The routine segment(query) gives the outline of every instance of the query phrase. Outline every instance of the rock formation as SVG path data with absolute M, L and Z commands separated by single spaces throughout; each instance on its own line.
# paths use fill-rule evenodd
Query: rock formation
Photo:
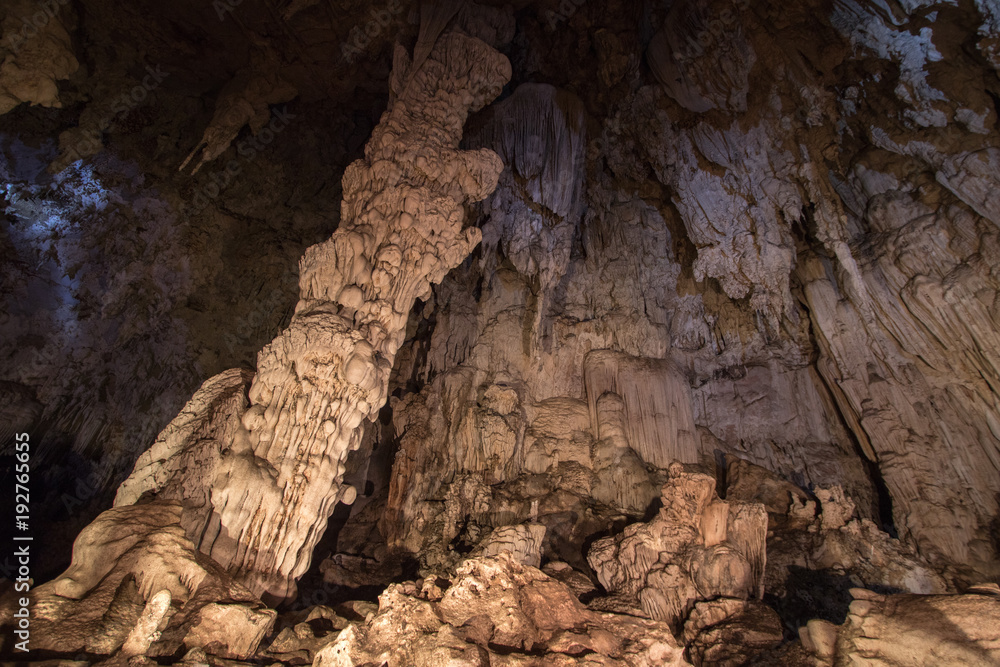
M 534 568 L 518 564 L 508 554 L 465 561 L 445 590 L 425 579 L 422 588 L 412 584 L 389 587 L 379 598 L 379 611 L 363 625 L 349 626 L 315 656 L 314 666 L 351 667 L 368 663 L 418 667 L 451 664 L 486 665 L 575 665 L 592 664 L 641 666 L 690 664 L 664 624 L 626 616 L 588 611 L 573 595 L 569 589 Z
M 299 93 L 295 87 L 283 79 L 279 70 L 279 56 L 265 44 L 256 57 L 251 67 L 241 72 L 221 91 L 217 100 L 215 112 L 199 143 L 179 167 L 182 171 L 201 149 L 201 158 L 193 168 L 194 173 L 226 151 L 244 126 L 249 125 L 256 136 L 268 122 L 271 116 L 269 105 L 290 101 Z
M 443 33 L 417 71 L 401 47 L 395 53 L 394 98 L 366 149 L 366 159 L 350 166 L 344 178 L 344 222 L 330 241 L 309 249 L 301 263 L 301 297 L 290 327 L 261 353 L 255 378 L 234 369 L 209 380 L 136 465 L 133 475 L 120 487 L 115 508 L 103 514 L 81 534 L 74 546 L 74 565 L 56 581 L 35 591 L 34 600 L 48 629 L 47 649 L 107 653 L 124 644 L 127 651 L 150 655 L 150 644 L 169 655 L 176 649 L 156 632 L 172 599 L 183 604 L 201 592 L 206 573 L 198 563 L 202 553 L 248 588 L 243 603 L 263 594 L 278 600 L 294 595 L 295 581 L 308 568 L 312 551 L 336 502 L 353 503 L 357 490 L 342 484 L 345 454 L 360 442 L 362 419 L 376 416 L 386 396 L 388 377 L 412 304 L 467 255 L 480 239 L 477 228 L 463 229 L 465 202 L 481 200 L 494 189 L 502 164 L 490 150 L 457 151 L 466 116 L 495 97 L 510 75 L 507 59 L 482 41 L 457 29 Z M 210 595 L 183 642 L 192 646 L 213 641 L 214 623 L 233 628 L 229 615 L 252 614 L 238 605 L 222 608 Z M 132 628 L 104 617 L 116 591 L 130 584 L 147 606 Z M 242 659 L 251 656 L 272 623 L 250 620 L 255 630 L 241 630 L 226 649 Z M 206 159 L 221 151 L 210 141 Z M 68 617 L 74 626 L 55 630 Z
M 703 474 L 684 472 L 680 463 L 673 463 L 670 469 L 670 479 L 663 489 L 662 506 L 657 517 L 647 524 L 632 524 L 619 535 L 598 540 L 590 549 L 588 560 L 602 586 L 610 593 L 634 599 L 651 618 L 663 620 L 677 630 L 699 600 L 733 599 L 742 600 L 763 597 L 767 520 L 764 506 L 755 503 L 723 502 L 715 494 L 715 479 Z
M 46 107 L 61 107 L 58 82 L 70 78 L 80 67 L 73 51 L 70 33 L 77 18 L 68 0 L 53 0 L 44 4 L 26 0 L 13 0 L 0 9 L 0 114 L 5 114 L 23 102 Z
M 183 647 L 215 645 L 215 653 L 226 658 L 245 659 L 255 654 L 274 623 L 275 611 L 265 608 L 254 594 L 234 581 L 218 564 L 198 552 L 179 525 L 183 509 L 179 504 L 156 503 L 111 509 L 80 533 L 74 545 L 74 564 L 59 578 L 32 590 L 34 641 L 30 644 L 35 650 L 104 655 L 117 653 L 126 658 L 137 656 L 172 656 Z
M 593 428 L 598 439 L 623 431 L 629 444 L 644 462 L 659 468 L 667 468 L 673 460 L 694 464 L 698 459 L 690 394 L 686 379 L 669 360 L 633 358 L 606 351 L 590 352 L 585 361 L 584 379 Z M 614 408 L 620 403 L 620 412 Z
M 993 3 L 936 1 L 548 0 L 514 3 L 217 0 L 211 3 L 11 0 L 0 11 L 0 458 L 10 461 L 12 434 L 31 435 L 32 655 L 11 648 L 18 597 L 11 563 L 0 553 L 0 659 L 141 665 L 598 664 L 990 664 L 996 661 L 1000 559 L 999 265 L 1000 11 Z
M 118 506 L 136 503 L 145 493 L 190 503 L 182 523 L 200 550 L 231 571 L 254 592 L 278 599 L 294 596 L 294 581 L 308 569 L 311 553 L 336 502 L 353 503 L 358 491 L 342 482 L 347 453 L 360 445 L 362 420 L 376 417 L 386 398 L 389 375 L 412 305 L 468 255 L 481 238 L 476 228 L 463 229 L 465 203 L 482 200 L 494 187 L 503 165 L 489 150 L 470 152 L 457 150 L 466 116 L 494 98 L 510 75 L 507 61 L 487 44 L 458 30 L 441 35 L 426 62 L 415 71 L 405 51 L 396 50 L 392 87 L 395 96 L 366 148 L 366 160 L 352 164 L 344 175 L 343 222 L 331 240 L 309 249 L 300 264 L 300 299 L 290 327 L 260 353 L 257 374 L 249 386 L 249 403 L 221 425 L 231 431 L 209 441 L 200 434 L 172 438 L 165 450 L 145 454 L 115 499 Z M 203 412 L 205 403 L 220 400 L 213 395 L 193 401 L 184 412 Z M 187 473 L 190 457 L 212 461 L 192 474 Z M 211 141 L 205 160 L 224 149 Z M 167 430 L 184 428 L 176 420 Z
M 925 664 L 997 664 L 1000 660 L 1000 631 L 995 621 L 1000 610 L 1000 589 L 995 584 L 971 590 L 967 595 L 952 596 L 881 595 L 865 589 L 851 589 L 853 600 L 845 623 L 839 628 L 825 621 L 812 621 L 800 631 L 803 647 L 815 659 L 801 664 L 828 665 L 840 664 L 847 660 L 859 664 L 881 664 L 896 667 Z

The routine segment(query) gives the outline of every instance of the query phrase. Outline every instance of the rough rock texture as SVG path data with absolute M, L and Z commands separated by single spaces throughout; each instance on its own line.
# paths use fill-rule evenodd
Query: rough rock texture
M 949 585 L 926 560 L 909 547 L 882 531 L 870 520 L 858 517 L 856 506 L 840 487 L 816 487 L 811 494 L 763 469 L 738 459 L 727 467 L 727 500 L 762 503 L 768 512 L 767 569 L 767 590 L 779 596 L 786 593 L 785 581 L 791 571 L 797 568 L 814 571 L 834 571 L 859 577 L 864 586 L 876 586 L 916 593 L 944 593 Z
M 374 417 L 385 398 L 389 372 L 413 300 L 439 281 L 479 240 L 478 229 L 463 230 L 465 202 L 482 200 L 494 187 L 502 165 L 493 153 L 456 151 L 467 114 L 494 98 L 510 75 L 508 60 L 485 43 L 457 29 L 441 35 L 427 59 L 414 71 L 403 48 L 397 49 L 392 103 L 367 147 L 366 161 L 353 164 L 344 177 L 345 222 L 330 241 L 309 250 L 301 265 L 301 299 L 289 329 L 261 353 L 247 404 L 245 387 L 250 378 L 241 371 L 228 371 L 205 383 L 120 488 L 115 505 L 80 534 L 70 569 L 54 582 L 34 591 L 43 613 L 49 650 L 112 654 L 124 643 L 126 654 L 159 654 L 151 646 L 164 617 L 161 589 L 182 601 L 203 594 L 202 605 L 182 611 L 183 631 L 168 628 L 167 656 L 176 652 L 176 639 L 194 648 L 219 643 L 214 652 L 223 657 L 248 658 L 273 623 L 273 612 L 256 613 L 253 594 L 285 598 L 308 566 L 312 550 L 336 501 L 352 502 L 357 491 L 341 484 L 345 452 L 362 437 L 358 427 L 364 416 Z M 233 592 L 221 595 L 202 586 L 207 575 L 195 550 L 210 556 L 213 569 L 223 568 L 250 588 L 232 605 Z M 130 628 L 108 610 L 127 579 L 146 608 Z M 73 624 L 60 628 L 60 622 L 72 615 Z M 212 140 L 205 159 L 215 156 Z
M 213 646 L 213 652 L 223 657 L 245 659 L 255 654 L 274 623 L 275 611 L 263 607 L 258 598 L 211 560 L 198 552 L 180 525 L 182 506 L 175 503 L 158 502 L 110 509 L 82 531 L 74 545 L 73 564 L 61 577 L 31 590 L 32 649 L 65 653 L 130 656 L 172 656 L 183 648 Z M 0 624 L 9 624 L 13 610 L 3 609 Z
M 638 184 L 653 181 L 663 186 L 674 217 L 697 254 L 691 266 L 695 280 L 713 276 L 728 298 L 749 299 L 750 331 L 725 325 L 704 289 L 686 308 L 672 305 L 674 354 L 711 346 L 716 348 L 715 372 L 752 372 L 772 387 L 741 392 L 743 425 L 761 396 L 773 396 L 778 382 L 819 385 L 814 415 L 829 414 L 834 401 L 858 444 L 878 466 L 892 496 L 897 528 L 939 564 L 965 562 L 984 574 L 996 570 L 986 534 L 996 511 L 996 437 L 990 353 L 993 348 L 991 243 L 994 233 L 987 193 L 991 141 L 985 120 L 994 114 L 977 81 L 996 77 L 982 72 L 948 40 L 955 14 L 924 3 L 902 5 L 891 18 L 862 3 L 839 3 L 828 12 L 809 5 L 790 11 L 741 4 L 676 2 L 649 54 L 650 65 L 671 85 L 634 87 L 603 128 L 601 148 L 612 177 Z M 695 421 L 724 442 L 733 438 L 724 413 L 700 398 L 717 396 L 712 383 L 695 380 Z M 794 380 L 796 330 L 809 326 L 816 345 L 820 378 Z M 896 72 L 887 86 L 881 71 L 840 86 L 836 71 L 860 71 L 881 61 Z M 803 436 L 833 444 L 841 438 L 802 414 Z M 601 172 L 588 189 L 592 212 L 599 212 Z M 722 361 L 734 346 L 741 350 L 738 365 Z M 976 490 L 945 501 L 956 487 Z M 722 346 L 706 333 L 721 326 Z M 755 328 L 771 350 L 755 347 Z M 696 378 L 704 361 L 690 360 Z M 780 353 L 774 346 L 779 339 L 790 345 Z M 765 452 L 743 439 L 757 457 Z M 805 397 L 813 388 L 784 395 Z M 939 16 L 940 28 L 924 21 Z
M 485 273 L 494 272 L 497 246 L 523 276 L 534 280 L 540 301 L 535 309 L 534 327 L 539 325 L 546 309 L 545 299 L 562 279 L 568 266 L 575 231 L 583 211 L 583 185 L 585 173 L 585 120 L 583 104 L 575 95 L 546 84 L 525 83 L 519 86 L 509 98 L 489 108 L 471 125 L 465 144 L 494 149 L 508 167 L 504 170 L 496 191 L 483 205 L 483 260 Z M 521 342 L 529 345 L 532 339 L 528 338 Z
M 783 635 L 780 620 L 774 610 L 760 602 L 729 599 L 719 599 L 707 602 L 698 602 L 684 625 L 683 636 L 688 649 L 688 656 L 695 665 L 744 665 L 760 654 L 780 644 Z
M 566 587 L 534 568 L 518 564 L 506 553 L 496 557 L 468 560 L 459 567 L 455 578 L 443 592 L 424 583 L 422 590 L 412 583 L 390 586 L 379 598 L 379 612 L 362 625 L 353 625 L 341 632 L 334 641 L 317 653 L 313 664 L 318 667 L 354 667 L 365 664 L 386 664 L 390 667 L 518 665 L 530 666 L 599 664 L 624 666 L 689 665 L 665 624 L 631 617 L 588 611 Z
M 468 543 L 474 546 L 494 528 L 530 521 L 547 527 L 543 552 L 582 566 L 581 552 L 575 545 L 625 513 L 640 516 L 654 499 L 664 474 L 647 468 L 625 441 L 621 410 L 605 419 L 601 438 L 596 440 L 585 401 L 559 398 L 527 406 L 522 403 L 518 389 L 501 382 L 477 385 L 475 374 L 458 371 L 441 379 L 452 387 L 443 406 L 431 392 L 432 402 L 424 404 L 422 393 L 396 406 L 396 430 L 402 434 L 386 501 L 388 510 L 378 524 L 390 547 L 418 555 L 426 566 L 441 567 L 454 563 L 460 556 L 455 544 Z M 465 397 L 481 392 L 482 399 L 470 406 Z M 447 455 L 451 446 L 458 451 L 452 456 Z M 608 395 L 602 406 L 613 402 Z
M 727 501 L 761 502 L 767 510 L 767 561 L 764 579 L 769 602 L 778 610 L 789 636 L 810 619 L 841 622 L 850 604 L 850 589 L 859 586 L 885 591 L 907 592 L 917 594 L 940 594 L 949 590 L 948 582 L 929 563 L 912 548 L 880 530 L 871 520 L 858 517 L 856 506 L 839 487 L 817 487 L 810 493 L 757 466 L 741 460 L 734 460 L 727 465 Z
M 990 216 L 971 191 L 984 187 L 985 172 L 963 168 L 962 187 L 948 175 L 956 164 L 987 159 L 990 149 L 971 150 L 982 143 L 971 115 L 992 112 L 975 88 L 957 88 L 948 73 L 961 67 L 958 57 L 945 58 L 933 44 L 934 27 L 911 28 L 929 9 L 912 4 L 891 22 L 869 6 L 841 3 L 830 14 L 830 38 L 811 40 L 827 50 L 801 54 L 824 72 L 832 63 L 883 57 L 900 67 L 894 100 L 878 101 L 887 112 L 882 123 L 857 122 L 877 93 L 876 79 L 847 90 L 836 112 L 838 123 L 818 123 L 824 95 L 796 59 L 789 60 L 766 32 L 755 32 L 750 51 L 768 54 L 786 70 L 764 93 L 772 98 L 744 128 L 699 122 L 692 130 L 682 130 L 661 116 L 660 132 L 676 133 L 674 152 L 651 153 L 652 167 L 679 190 L 675 200 L 699 255 L 694 268 L 716 276 L 729 296 L 743 296 L 755 284 L 751 302 L 766 296 L 773 314 L 790 301 L 783 281 L 794 263 L 821 353 L 818 367 L 861 444 L 877 459 L 893 498 L 898 528 L 938 562 L 978 563 L 981 572 L 991 571 L 996 558 L 977 555 L 988 519 L 996 514 L 996 461 L 996 436 L 989 435 L 994 399 L 981 378 L 990 377 L 990 335 L 980 323 L 977 301 L 955 295 L 958 310 L 949 314 L 944 295 L 956 270 L 964 276 L 958 290 L 992 281 L 989 256 L 992 235 L 982 224 Z M 812 147 L 856 141 L 865 136 L 873 146 L 831 172 L 818 166 L 826 157 Z M 806 200 L 812 202 L 804 235 L 820 241 L 793 263 L 793 227 L 783 221 L 802 219 Z M 964 139 L 953 143 L 937 133 L 952 117 L 969 119 Z M 784 116 L 786 82 L 796 86 L 802 118 Z M 784 123 L 798 138 L 783 145 L 766 140 L 774 123 Z M 724 175 L 677 167 L 703 158 L 723 168 Z M 929 164 L 937 183 L 922 190 L 915 174 Z M 841 61 L 831 40 L 839 34 L 854 51 Z M 936 495 L 951 487 L 977 490 L 946 502 Z M 932 229 L 941 229 L 917 245 L 901 240 Z M 780 18 L 778 26 L 794 30 L 797 13 Z M 750 27 L 763 17 L 747 10 L 740 17 Z M 697 82 L 704 57 L 687 69 Z M 962 238 L 980 238 L 983 245 L 963 246 Z M 957 437 L 970 444 L 952 452 Z M 898 157 L 900 169 L 885 169 Z M 727 218 L 724 211 L 748 213 Z M 756 250 L 743 246 L 752 237 Z
M 910 661 L 987 662 L 993 657 L 948 640 L 938 657 L 924 641 L 934 616 L 987 646 L 988 605 L 965 611 L 972 583 L 1000 578 L 1000 421 L 997 398 L 1000 10 L 986 0 L 818 0 L 532 1 L 503 10 L 454 1 L 133 2 L 12 0 L 0 10 L 0 171 L 5 202 L 0 224 L 0 432 L 32 435 L 33 573 L 40 584 L 66 568 L 72 538 L 103 510 L 144 449 L 114 508 L 83 534 L 70 571 L 36 590 L 44 633 L 57 617 L 86 658 L 233 667 L 227 660 L 307 665 L 341 634 L 365 661 L 393 650 L 366 629 L 377 611 L 387 636 L 413 638 L 421 661 L 451 653 L 494 663 L 625 660 L 574 635 L 563 641 L 525 629 L 539 650 L 489 645 L 498 621 L 429 618 L 464 559 L 488 554 L 536 565 L 583 599 L 589 613 L 642 619 L 617 634 L 659 642 L 701 664 Z M 677 499 L 660 506 L 674 460 L 721 497 L 664 524 Z M 488 97 L 463 75 L 509 60 L 511 85 L 461 125 Z M 755 506 L 754 531 L 768 551 L 757 564 L 721 509 Z M 301 574 L 297 609 L 326 600 L 332 609 L 272 618 L 252 593 L 290 599 Z M 336 605 L 422 575 L 422 585 L 393 590 L 400 609 Z M 848 616 L 858 586 L 876 590 L 869 627 Z M 464 40 L 506 45 L 454 63 L 441 54 Z M 501 598 L 503 574 L 475 584 L 490 602 Z M 454 77 L 454 86 L 429 97 L 425 84 Z M 0 582 L 4 613 L 12 603 L 11 584 Z M 706 552 L 727 567 L 702 567 Z
M 686 378 L 670 361 L 636 358 L 608 351 L 594 351 L 586 356 L 584 377 L 590 409 L 592 426 L 598 438 L 623 430 L 629 444 L 644 462 L 665 469 L 671 462 L 694 463 L 698 460 L 690 393 Z M 617 415 L 615 409 L 620 402 L 621 410 Z
M 839 628 L 823 621 L 815 621 L 801 629 L 802 645 L 816 657 L 814 665 L 848 664 L 898 667 L 934 664 L 946 665 L 950 664 L 987 665 L 1000 664 L 1000 591 L 995 584 L 977 593 L 953 596 L 880 595 L 864 589 L 852 589 L 853 601 L 845 623 Z
M 153 13 L 139 21 L 130 5 L 116 13 L 89 5 L 79 27 L 97 44 L 114 33 L 114 50 L 89 53 L 95 60 L 62 87 L 65 109 L 36 110 L 24 104 L 0 118 L 0 167 L 6 195 L 0 242 L 3 257 L 0 349 L 7 399 L 3 406 L 29 419 L 15 428 L 31 434 L 34 446 L 33 511 L 47 523 L 35 536 L 39 548 L 32 569 L 42 581 L 58 574 L 69 564 L 69 546 L 79 530 L 109 506 L 115 491 L 137 460 L 205 379 L 227 368 L 252 366 L 255 355 L 291 318 L 297 289 L 296 262 L 307 246 L 328 237 L 337 224 L 342 169 L 357 156 L 384 106 L 383 93 L 358 91 L 356 100 L 373 108 L 363 115 L 310 102 L 287 110 L 297 116 L 292 126 L 267 148 L 239 154 L 235 145 L 227 158 L 242 161 L 239 177 L 204 169 L 195 180 L 175 172 L 211 115 L 217 63 L 185 61 L 185 51 L 157 30 Z M 62 160 L 57 140 L 64 130 L 79 133 L 67 139 L 68 166 L 51 176 L 47 167 Z M 151 38 L 140 46 L 120 36 L 134 31 Z M 316 142 L 311 127 L 329 127 L 329 141 Z M 68 24 L 74 7 L 66 4 L 58 15 Z M 220 187 L 217 197 L 206 197 L 203 189 Z M 211 34 L 217 38 L 228 33 L 222 25 Z
M 78 70 L 79 64 L 73 50 L 70 33 L 76 21 L 76 12 L 67 0 L 55 0 L 45 3 L 32 2 L 32 0 L 12 0 L 0 8 L 0 114 L 5 114 L 23 102 L 46 107 L 61 107 L 57 81 L 68 79 Z
M 610 593 L 636 599 L 646 614 L 678 629 L 697 601 L 718 598 L 748 599 L 761 597 L 764 591 L 765 547 L 767 520 L 764 506 L 757 504 L 721 501 L 715 494 L 715 480 L 705 474 L 684 472 L 680 463 L 673 463 L 670 469 L 670 478 L 662 492 L 662 507 L 651 523 L 630 525 L 619 535 L 598 540 L 589 550 L 588 560 L 602 586 Z
M 304 664 L 313 662 L 316 653 L 334 640 L 339 632 L 353 623 L 364 621 L 368 613 L 374 614 L 378 606 L 370 603 L 361 603 L 372 609 L 360 614 L 346 605 L 341 606 L 337 609 L 324 606 L 315 606 L 301 612 L 279 615 L 275 628 L 278 632 L 267 648 L 268 655 L 281 662 Z
M 546 531 L 545 526 L 540 524 L 500 527 L 491 532 L 480 544 L 474 554 L 486 557 L 496 556 L 503 552 L 509 553 L 519 563 L 537 568 L 541 565 L 542 542 Z

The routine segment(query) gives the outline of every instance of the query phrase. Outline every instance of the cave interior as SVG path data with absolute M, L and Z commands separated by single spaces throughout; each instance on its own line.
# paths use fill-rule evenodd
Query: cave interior
M 790 667 L 1000 665 L 1000 7 L 995 0 L 369 0 L 0 0 L 0 467 L 5 513 L 0 519 L 0 663 L 52 667 L 335 667 L 777 665 Z

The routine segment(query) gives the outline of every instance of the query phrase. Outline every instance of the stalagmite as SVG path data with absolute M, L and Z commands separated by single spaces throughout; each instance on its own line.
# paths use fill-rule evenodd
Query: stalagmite
M 30 591 L 34 650 L 111 655 L 120 651 L 122 658 L 141 656 L 171 656 L 186 644 L 191 646 L 199 636 L 215 642 L 217 652 L 235 657 L 252 655 L 273 624 L 276 613 L 263 607 L 260 600 L 207 557 L 197 551 L 180 526 L 183 507 L 175 502 L 160 500 L 148 503 L 118 507 L 104 512 L 80 534 L 74 545 L 73 563 L 63 575 Z M 9 611 L 0 611 L 0 623 L 8 623 Z M 213 612 L 223 611 L 226 619 Z
M 0 5 L 0 464 L 15 467 L 18 522 L 7 522 L 31 553 L 0 555 L 0 661 L 100 663 L 106 667 L 362 667 L 680 665 L 994 664 L 1000 660 L 1000 94 L 1000 1 L 550 0 L 481 6 L 459 0 L 122 2 L 111 0 L 5 0 Z M 11 630 L 30 622 L 32 655 L 19 656 Z
M 300 263 L 300 299 L 290 326 L 259 354 L 257 374 L 249 388 L 249 403 L 231 437 L 213 455 L 210 473 L 196 472 L 209 486 L 187 491 L 190 473 L 163 474 L 175 458 L 200 446 L 197 440 L 175 442 L 170 458 L 144 458 L 122 488 L 140 487 L 161 497 L 185 496 L 193 501 L 183 523 L 201 550 L 236 574 L 252 591 L 278 599 L 294 595 L 294 581 L 308 569 L 311 552 L 337 502 L 352 502 L 357 490 L 341 484 L 347 454 L 360 445 L 362 420 L 375 417 L 385 401 L 388 379 L 412 304 L 468 255 L 481 238 L 478 229 L 463 229 L 466 203 L 482 200 L 495 186 L 503 164 L 491 150 L 458 151 L 465 117 L 494 98 L 509 77 L 509 62 L 489 45 L 456 29 L 441 35 L 426 62 L 414 71 L 404 50 L 396 50 L 393 79 L 410 81 L 392 101 L 366 148 L 366 158 L 351 165 L 344 175 L 343 223 L 331 239 L 308 250 Z M 118 503 L 132 501 L 136 492 L 119 496 Z
M 679 628 L 698 600 L 725 598 L 737 600 L 760 599 L 764 591 L 766 512 L 761 504 L 721 501 L 715 494 L 715 481 L 705 474 L 684 472 L 682 464 L 674 462 L 670 468 L 670 479 L 663 489 L 663 507 L 651 523 L 629 525 L 622 534 L 597 540 L 588 553 L 588 561 L 606 591 L 635 600 L 650 617 Z
M 354 501 L 356 490 L 342 483 L 346 455 L 360 444 L 362 420 L 375 417 L 386 399 L 388 377 L 413 303 L 466 257 L 480 240 L 478 228 L 464 228 L 466 204 L 484 199 L 495 187 L 503 164 L 491 150 L 458 151 L 466 116 L 495 98 L 511 75 L 507 57 L 456 27 L 441 34 L 423 65 L 412 67 L 402 46 L 396 50 L 393 79 L 410 82 L 395 95 L 366 148 L 365 159 L 353 163 L 344 174 L 343 223 L 330 240 L 308 249 L 300 265 L 300 300 L 290 326 L 260 353 L 254 380 L 239 371 L 228 371 L 206 382 L 181 414 L 171 423 L 120 489 L 115 508 L 104 513 L 76 543 L 73 568 L 42 592 L 53 622 L 68 612 L 70 601 L 86 597 L 101 582 L 111 585 L 123 551 L 133 555 L 142 598 L 166 588 L 182 605 L 205 577 L 200 556 L 188 551 L 192 544 L 254 593 L 277 601 L 295 595 L 295 581 L 308 568 L 313 550 L 336 503 Z M 208 643 L 221 627 L 246 627 L 223 654 L 245 658 L 270 626 L 246 607 L 212 604 L 200 607 L 200 622 L 190 626 L 188 645 Z M 115 537 L 137 515 L 148 533 Z M 77 651 L 55 632 L 50 637 L 51 646 Z M 163 543 L 168 535 L 181 549 Z M 88 609 L 103 604 L 91 597 Z
M 171 596 L 169 590 L 162 590 L 152 597 L 147 604 L 139 620 L 126 639 L 121 649 L 121 655 L 128 657 L 145 655 L 151 646 L 160 636 L 159 628 L 170 608 Z

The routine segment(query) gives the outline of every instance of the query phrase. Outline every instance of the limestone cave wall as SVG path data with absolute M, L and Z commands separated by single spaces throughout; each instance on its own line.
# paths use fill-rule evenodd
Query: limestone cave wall
M 285 664 L 501 664 L 574 664 L 592 654 L 617 664 L 747 664 L 832 664 L 849 656 L 919 665 L 922 644 L 896 655 L 901 632 L 938 613 L 964 630 L 938 664 L 998 660 L 1000 534 L 1000 7 L 989 0 L 672 0 L 519 0 L 513 3 L 304 1 L 137 2 L 12 0 L 0 7 L 0 181 L 5 189 L 0 241 L 0 479 L 14 482 L 14 433 L 32 436 L 33 596 L 49 629 L 41 656 L 201 661 L 274 659 Z M 516 606 L 519 620 L 503 626 L 496 616 Z

